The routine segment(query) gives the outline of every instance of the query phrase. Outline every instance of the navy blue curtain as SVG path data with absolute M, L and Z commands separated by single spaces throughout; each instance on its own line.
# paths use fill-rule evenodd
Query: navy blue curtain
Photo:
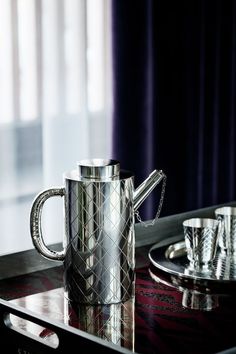
M 134 171 L 136 186 L 154 169 L 163 169 L 167 176 L 167 187 L 162 216 L 236 200 L 236 144 L 235 140 L 236 126 L 235 98 L 236 72 L 236 1 L 224 0 L 175 1 L 145 0 L 113 0 L 112 7 L 113 65 L 114 91 L 113 140 L 113 158 L 120 160 L 122 168 Z M 149 219 L 153 217 L 157 208 L 161 188 L 159 185 L 145 203 L 141 213 L 142 217 Z

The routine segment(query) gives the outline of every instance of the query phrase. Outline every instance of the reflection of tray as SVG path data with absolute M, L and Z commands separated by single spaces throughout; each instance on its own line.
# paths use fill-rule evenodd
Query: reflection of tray
M 169 244 L 161 247 L 157 244 L 152 247 L 149 252 L 149 258 L 153 266 L 158 269 L 169 275 L 173 275 L 175 279 L 175 283 L 183 284 L 188 285 L 186 284 L 202 285 L 209 292 L 214 288 L 216 292 L 225 293 L 236 289 L 236 263 L 229 257 L 218 252 L 212 267 L 203 271 L 195 271 L 189 267 L 189 262 L 186 255 L 186 250 L 184 241 L 181 241 L 174 244 Z

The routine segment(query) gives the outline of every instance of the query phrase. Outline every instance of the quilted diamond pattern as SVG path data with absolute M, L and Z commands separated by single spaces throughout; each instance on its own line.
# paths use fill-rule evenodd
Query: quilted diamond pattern
M 96 304 L 110 304 L 125 301 L 131 297 L 133 292 L 134 270 L 134 218 L 132 198 L 133 189 L 132 178 L 124 180 L 120 180 L 109 182 L 85 182 L 67 181 L 67 192 L 65 212 L 66 214 L 66 229 L 68 241 L 65 263 L 65 268 L 66 286 L 73 299 L 78 302 Z

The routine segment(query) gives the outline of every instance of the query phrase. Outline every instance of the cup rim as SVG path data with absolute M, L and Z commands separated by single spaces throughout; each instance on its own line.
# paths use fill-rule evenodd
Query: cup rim
M 225 216 L 236 216 L 236 207 L 230 206 L 222 206 L 224 207 L 220 207 L 216 209 L 215 210 L 215 214 L 216 216 L 220 215 Z
M 196 217 L 198 218 L 193 218 L 187 219 L 183 221 L 183 225 L 184 227 L 199 228 L 216 228 L 219 224 L 218 220 L 211 218 L 206 218 Z

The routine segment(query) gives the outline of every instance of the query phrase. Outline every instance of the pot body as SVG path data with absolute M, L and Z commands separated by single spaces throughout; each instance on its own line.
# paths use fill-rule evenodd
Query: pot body
M 65 288 L 69 299 L 78 303 L 95 304 L 109 304 L 123 302 L 131 298 L 134 294 L 135 241 L 134 226 L 133 191 L 133 176 L 126 176 L 122 178 L 105 182 L 101 181 L 75 180 L 69 176 L 65 176 L 65 201 L 64 205 L 65 225 L 65 243 L 64 274 Z

